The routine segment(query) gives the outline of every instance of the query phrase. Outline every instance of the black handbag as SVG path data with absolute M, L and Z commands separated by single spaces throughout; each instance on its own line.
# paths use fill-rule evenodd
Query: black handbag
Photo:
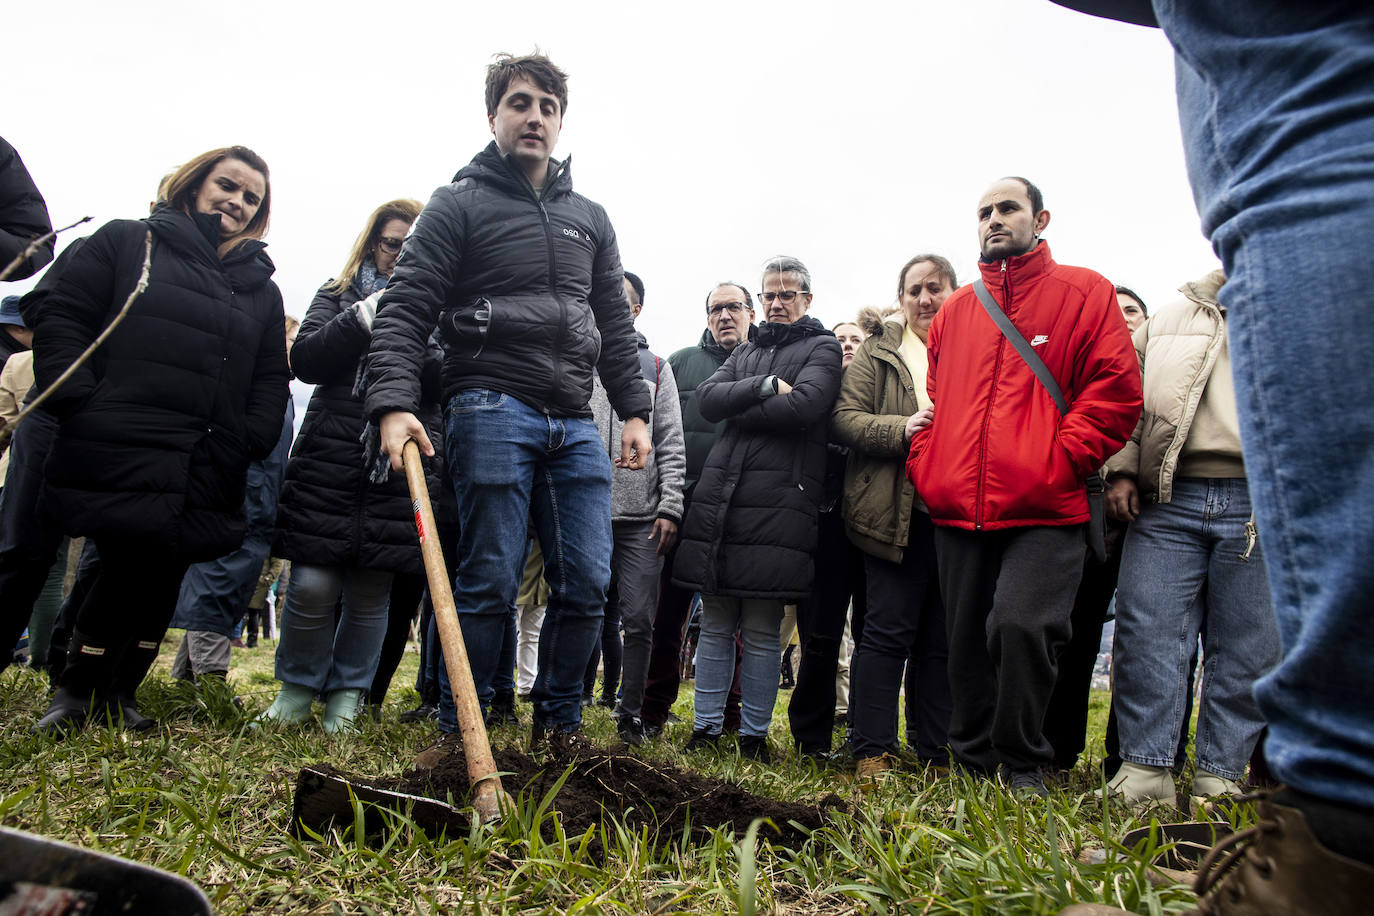
M 1002 333 L 1025 362 L 1048 392 L 1062 415 L 1068 415 L 1069 409 L 1059 384 L 1043 361 L 993 298 L 980 278 L 974 281 L 973 286 L 978 299 Z M 1107 555 L 1105 541 L 1105 487 L 1100 472 L 1095 471 L 1084 480 L 1090 515 L 1086 533 L 1087 544 L 1098 563 L 1105 562 Z

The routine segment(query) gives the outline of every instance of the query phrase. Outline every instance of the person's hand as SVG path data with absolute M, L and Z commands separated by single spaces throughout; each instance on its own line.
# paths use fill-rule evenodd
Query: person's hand
M 433 458 L 435 451 L 428 437 L 423 425 L 414 414 L 406 411 L 392 411 L 382 416 L 379 422 L 380 451 L 389 457 L 392 470 L 403 471 L 403 450 L 406 442 L 411 439 L 415 440 L 423 455 Z
M 777 380 L 777 394 L 784 395 L 793 391 L 793 387 L 788 383 L 779 377 Z
M 1105 501 L 1108 517 L 1119 522 L 1131 522 L 1140 515 L 1140 505 L 1138 489 L 1135 481 L 1126 477 L 1118 477 L 1109 484 L 1105 492 Z
M 623 423 L 621 455 L 613 463 L 618 467 L 634 470 L 640 470 L 644 468 L 652 448 L 646 422 L 638 417 L 633 417 Z
M 651 540 L 658 539 L 656 551 L 657 556 L 663 556 L 670 552 L 677 541 L 678 529 L 677 524 L 668 519 L 658 518 L 654 523 L 649 538 Z
M 918 430 L 932 423 L 935 409 L 933 405 L 917 412 L 907 419 L 904 430 L 904 438 L 910 442 Z

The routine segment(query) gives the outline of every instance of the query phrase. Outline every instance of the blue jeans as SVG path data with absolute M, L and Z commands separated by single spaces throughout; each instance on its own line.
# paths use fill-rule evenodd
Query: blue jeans
M 739 630 L 743 639 L 743 654 L 740 664 L 741 698 L 741 737 L 767 736 L 779 685 L 780 629 L 784 611 L 781 600 L 751 599 L 703 595 L 701 631 L 698 644 L 694 709 L 694 730 L 719 735 L 723 730 L 726 699 L 733 681 L 735 666 L 735 632 Z
M 1203 681 L 1196 733 L 1197 769 L 1233 780 L 1241 779 L 1264 722 L 1252 693 L 1256 680 L 1273 670 L 1279 656 L 1279 640 L 1259 543 L 1243 561 L 1251 507 L 1245 479 L 1175 478 L 1172 502 L 1146 505 L 1127 533 L 1118 583 L 1115 643 L 1115 706 L 1118 716 L 1121 758 L 1140 764 L 1173 767 L 1180 731 L 1186 728 L 1187 692 L 1199 633 L 1203 642 Z
M 1374 376 L 1366 365 L 1374 346 L 1374 327 L 1364 306 L 1374 288 L 1374 263 L 1363 253 L 1364 241 L 1374 236 L 1374 11 L 1365 0 L 1322 0 L 1296 5 L 1274 0 L 1246 4 L 1242 15 L 1230 0 L 1155 0 L 1160 22 L 1175 48 L 1179 106 L 1189 172 L 1202 223 L 1230 278 L 1219 294 L 1228 311 L 1228 330 L 1246 464 L 1283 648 L 1282 662 L 1255 690 L 1269 729 L 1265 754 L 1275 775 L 1296 788 L 1327 799 L 1374 808 L 1374 681 L 1368 669 L 1374 645 L 1367 605 L 1374 590 L 1374 426 Z
M 536 726 L 567 731 L 581 727 L 581 678 L 599 631 L 610 577 L 611 534 L 610 461 L 592 419 L 548 416 L 511 396 L 484 388 L 456 393 L 445 411 L 445 454 L 461 513 L 460 549 L 454 596 L 478 698 L 484 708 L 489 708 L 497 681 L 513 684 L 514 655 L 501 653 L 507 628 L 512 626 L 525 557 L 527 522 L 532 518 L 540 542 L 550 594 L 539 642 L 538 671 L 531 694 Z M 459 730 L 445 667 L 441 666 L 440 730 L 452 732 Z
M 282 683 L 309 687 L 322 695 L 345 689 L 368 689 L 373 680 L 387 626 L 392 572 L 323 566 L 295 562 L 292 569 L 281 619 L 281 634 L 275 657 L 275 676 Z M 342 596 L 342 615 L 335 617 Z

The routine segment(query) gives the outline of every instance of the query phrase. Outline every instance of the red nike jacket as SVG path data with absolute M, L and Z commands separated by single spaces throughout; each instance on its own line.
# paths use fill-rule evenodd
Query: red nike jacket
M 1083 479 L 1126 443 L 1142 412 L 1141 370 L 1111 282 L 1089 269 L 1057 265 L 1044 241 L 1028 253 L 979 266 L 985 285 L 1056 378 L 1071 410 L 1063 417 L 1049 394 L 988 315 L 970 284 L 955 292 L 936 315 L 928 339 L 928 391 L 935 404 L 935 420 L 913 438 L 906 471 L 937 524 L 973 530 L 994 530 L 1028 526 L 1082 524 L 1090 519 Z

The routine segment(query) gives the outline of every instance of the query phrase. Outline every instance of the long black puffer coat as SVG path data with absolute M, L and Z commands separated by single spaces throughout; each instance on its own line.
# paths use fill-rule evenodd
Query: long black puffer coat
M 421 399 L 415 371 L 433 327 L 443 333 L 445 401 L 460 389 L 484 388 L 503 392 L 554 416 L 588 416 L 594 368 L 599 375 L 618 417 L 649 416 L 651 401 L 640 375 L 636 344 L 614 232 L 603 207 L 574 192 L 567 160 L 561 163 L 538 194 L 526 177 L 491 143 L 455 176 L 455 182 L 435 191 L 413 227 L 379 307 L 372 348 L 367 408 L 372 419 L 394 410 L 415 411 Z
M 291 453 L 280 498 L 272 554 L 299 563 L 413 573 L 424 572 L 405 475 L 393 472 L 384 485 L 369 482 L 360 437 L 364 426 L 363 401 L 352 394 L 359 364 L 366 353 L 371 338 L 352 307 L 363 296 L 355 284 L 341 294 L 324 288 L 317 293 L 301 325 L 290 359 L 297 378 L 317 385 Z M 427 402 L 418 414 L 438 455 L 442 455 L 437 391 L 440 353 L 435 345 L 426 361 Z M 427 483 L 431 494 L 439 494 L 440 459 L 426 460 Z
M 101 348 L 55 394 L 50 409 L 62 421 L 58 438 L 46 466 L 46 496 L 70 535 L 141 538 L 193 562 L 218 557 L 238 547 L 245 535 L 245 482 L 249 461 L 266 458 L 280 438 L 289 385 L 281 294 L 270 278 L 275 269 L 261 241 L 244 241 L 221 261 L 217 254 L 219 216 L 189 215 L 164 207 L 144 221 L 114 220 L 96 232 L 74 258 L 38 310 L 35 332 L 35 384 L 46 389 L 115 316 L 135 286 L 143 264 L 146 233 L 151 229 L 153 244 L 149 286 Z
M 792 325 L 764 323 L 754 340 L 738 345 L 723 366 L 697 389 L 700 412 L 707 420 L 726 421 L 720 437 L 711 450 L 693 496 L 674 563 L 674 581 L 683 587 L 711 595 L 788 600 L 811 594 L 820 505 L 825 474 L 829 417 L 841 380 L 841 349 L 834 335 L 815 319 L 805 315 Z M 793 386 L 792 393 L 764 397 L 759 386 L 770 374 Z

